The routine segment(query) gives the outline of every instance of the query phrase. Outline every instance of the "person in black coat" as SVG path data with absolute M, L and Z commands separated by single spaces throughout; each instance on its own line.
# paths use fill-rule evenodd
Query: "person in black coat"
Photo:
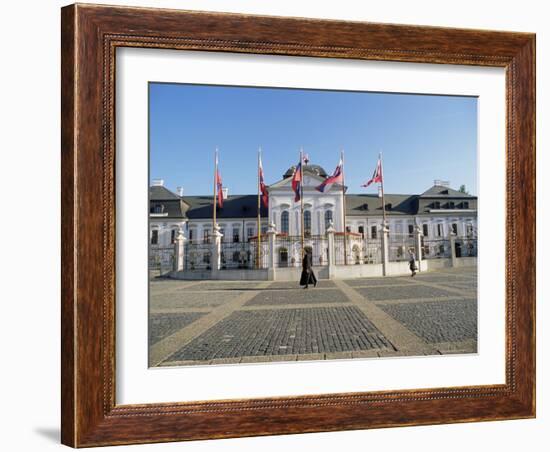
M 317 280 L 315 276 L 313 271 L 312 258 L 312 252 L 306 251 L 302 260 L 302 271 L 300 281 L 300 285 L 307 289 L 311 282 L 315 287 L 317 283 Z
M 416 257 L 414 251 L 411 249 L 409 249 L 409 268 L 411 272 L 411 277 L 414 277 L 416 274 L 417 270 L 416 261 Z

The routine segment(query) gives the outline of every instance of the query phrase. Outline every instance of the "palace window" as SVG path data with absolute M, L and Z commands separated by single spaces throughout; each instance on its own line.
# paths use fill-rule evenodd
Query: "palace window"
M 472 237 L 473 235 L 473 225 L 471 224 L 467 224 L 466 227 L 466 234 L 468 237 Z
M 221 240 L 222 242 L 226 241 L 225 232 L 225 228 L 222 228 L 220 227 L 219 231 L 221 235 Z
M 409 223 L 408 228 L 409 237 L 413 237 L 414 228 L 412 224 L 410 224 Z
M 232 232 L 233 242 L 234 243 L 238 243 L 240 240 L 240 232 L 238 228 L 233 228 Z
M 283 211 L 281 214 L 281 232 L 284 233 L 288 234 L 289 232 L 289 212 L 287 211 Z
M 441 223 L 438 223 L 437 226 L 437 236 L 440 237 L 443 235 L 443 227 Z
M 372 239 L 376 239 L 377 237 L 377 226 L 375 225 L 373 226 L 371 226 L 371 237 Z
M 304 213 L 304 233 L 306 236 L 310 236 L 311 234 L 311 212 L 308 210 L 307 209 Z
M 176 239 L 176 234 L 177 230 L 176 229 L 172 229 L 171 232 L 171 244 L 174 244 Z
M 151 213 L 159 214 L 163 213 L 164 209 L 164 206 L 161 204 L 156 204 L 150 209 Z
M 327 210 L 324 215 L 325 221 L 325 229 L 329 229 L 328 228 L 333 220 L 333 214 L 332 210 Z
M 250 239 L 254 234 L 254 227 L 249 226 L 248 228 L 247 226 L 247 239 L 250 240 Z
M 156 229 L 153 229 L 151 232 L 151 244 L 153 245 L 157 245 L 158 243 L 158 232 L 160 232 Z
M 455 223 L 453 223 L 452 226 L 452 231 L 456 236 L 458 233 L 458 225 Z
M 208 229 L 204 229 L 203 232 L 203 239 L 204 243 L 210 243 L 210 230 Z
M 188 234 L 189 242 L 192 243 L 194 238 L 194 231 L 193 229 L 189 229 Z
M 361 235 L 362 238 L 364 238 L 364 225 L 363 227 L 362 225 L 358 227 L 358 231 Z
M 430 236 L 429 235 L 429 229 L 427 224 L 423 224 L 422 226 L 423 230 L 423 235 L 426 237 Z

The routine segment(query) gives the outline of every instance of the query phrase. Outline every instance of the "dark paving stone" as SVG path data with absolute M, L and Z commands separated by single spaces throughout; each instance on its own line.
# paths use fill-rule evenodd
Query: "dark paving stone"
M 251 281 L 253 282 L 239 281 L 231 282 L 225 281 L 221 282 L 215 281 L 206 281 L 188 288 L 187 290 L 195 292 L 197 291 L 220 290 L 244 290 L 242 291 L 251 290 L 255 290 L 263 281 Z
M 459 300 L 435 302 L 408 303 L 396 304 L 380 304 L 377 306 L 429 343 L 454 342 L 477 339 L 477 303 L 475 299 Z
M 348 280 L 344 280 L 345 283 L 351 287 L 367 287 L 385 285 L 406 284 L 410 284 L 409 280 L 402 278 L 387 277 L 385 278 L 364 278 Z
M 287 304 L 305 304 L 328 303 L 350 302 L 343 292 L 337 289 L 328 289 L 320 290 L 310 287 L 309 289 L 281 290 L 277 290 L 265 289 L 260 293 L 246 303 L 245 306 L 263 306 Z
M 298 281 L 277 281 L 270 284 L 269 289 L 294 289 L 301 288 Z M 336 287 L 334 282 L 329 280 L 318 280 L 317 288 L 332 288 Z
M 360 288 L 355 289 L 369 300 L 377 301 L 384 300 L 409 299 L 414 298 L 430 298 L 441 297 L 456 296 L 456 293 L 437 288 L 421 285 L 412 284 L 405 286 L 382 287 Z
M 169 357 L 166 361 L 193 360 L 210 360 L 216 358 L 230 358 L 250 356 L 266 356 L 296 354 L 325 353 L 393 348 L 385 338 L 359 309 L 353 306 L 347 307 L 245 311 L 236 311 Z
M 149 346 L 153 345 L 195 321 L 204 315 L 204 313 L 182 313 L 178 314 L 173 313 L 169 314 L 149 314 L 149 328 L 148 332 L 149 336 Z

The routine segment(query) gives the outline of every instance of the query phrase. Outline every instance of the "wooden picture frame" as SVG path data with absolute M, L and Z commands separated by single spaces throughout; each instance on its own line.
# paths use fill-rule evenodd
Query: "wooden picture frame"
M 62 8 L 62 361 L 62 443 L 75 447 L 343 430 L 412 425 L 527 418 L 535 417 L 535 38 L 534 34 L 351 22 L 75 4 Z M 119 406 L 115 402 L 115 120 L 114 89 L 117 46 L 301 56 L 503 67 L 506 73 L 506 384 L 499 385 L 334 394 L 308 396 Z

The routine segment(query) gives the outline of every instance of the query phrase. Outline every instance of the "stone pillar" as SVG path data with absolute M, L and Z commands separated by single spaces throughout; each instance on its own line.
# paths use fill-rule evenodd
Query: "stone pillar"
M 388 276 L 389 272 L 389 228 L 387 222 L 381 226 L 381 248 L 383 271 L 383 276 Z
M 328 246 L 328 273 L 329 279 L 333 279 L 334 274 L 335 270 L 335 250 L 334 235 L 335 231 L 332 220 L 331 220 L 327 229 L 326 230 Z
M 220 231 L 219 225 L 216 224 L 213 229 L 212 238 L 211 268 L 212 274 L 212 278 L 216 279 L 220 269 L 221 259 L 221 239 L 223 235 Z
M 422 247 L 422 238 L 423 234 L 421 229 L 419 225 L 415 225 L 415 252 L 418 264 L 417 266 L 419 272 L 422 271 L 423 252 Z
M 180 229 L 174 243 L 174 253 L 173 270 L 176 272 L 184 270 L 185 262 L 184 245 L 187 240 L 184 236 L 183 231 Z
M 270 223 L 268 229 L 266 233 L 268 237 L 268 260 L 267 279 L 271 281 L 276 280 L 276 270 L 275 266 L 276 252 L 276 228 L 275 223 Z
M 449 236 L 449 240 L 451 251 L 450 249 L 451 260 L 451 264 L 452 268 L 457 266 L 456 255 L 455 242 L 456 244 L 456 235 L 454 232 L 450 231 Z

